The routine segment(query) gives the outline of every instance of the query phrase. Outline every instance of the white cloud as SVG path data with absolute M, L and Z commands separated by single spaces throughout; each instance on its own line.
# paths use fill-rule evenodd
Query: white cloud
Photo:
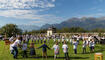
M 63 22 L 63 18 L 61 17 L 56 16 L 54 15 L 48 14 L 44 14 L 40 15 L 39 12 L 43 11 L 41 10 L 6 10 L 4 11 L 0 11 L 0 16 L 6 17 L 9 18 L 7 17 L 12 18 L 22 19 L 25 20 L 25 19 L 28 20 L 26 19 L 30 20 L 29 24 L 34 24 L 38 23 L 36 24 L 41 23 L 38 25 L 42 25 L 48 23 L 50 24 L 55 23 L 60 23 L 62 19 Z M 33 20 L 33 21 L 32 22 L 32 20 Z
M 61 23 L 59 22 L 64 21 L 64 18 L 53 15 L 45 14 L 47 15 L 40 15 L 40 19 L 38 20 L 32 21 L 29 23 L 34 24 L 43 24 L 41 25 L 48 23 L 48 24 L 52 24 L 55 23 L 53 24 L 57 23 Z M 39 17 L 38 15 L 37 17 Z
M 39 14 L 42 12 L 46 11 L 51 8 L 56 6 L 55 5 L 54 2 L 57 0 L 0 0 L 0 16 L 8 18 L 14 18 L 22 20 L 23 18 L 23 20 L 27 19 L 25 20 L 30 20 L 29 24 L 30 22 L 32 24 L 39 23 L 43 23 L 41 24 L 50 23 L 59 23 L 61 19 L 62 21 L 63 19 L 63 18 L 55 16 L 56 15 L 48 14 Z M 3 9 L 5 10 L 2 10 Z
M 56 23 L 61 23 L 59 22 L 63 21 L 64 18 L 53 15 L 49 15 L 45 14 L 47 15 L 41 15 L 36 17 L 40 17 L 40 19 L 35 21 L 34 21 L 29 22 L 33 24 L 36 23 L 40 23 L 44 24 L 49 23 L 49 24 Z
M 9 17 L 13 18 L 26 19 L 34 19 L 32 18 L 36 15 L 33 15 L 38 13 L 37 9 L 36 11 L 34 10 L 6 10 L 4 11 L 0 11 L 0 16 Z
M 55 4 L 52 2 L 55 2 L 55 0 L 0 0 L 0 9 L 25 9 L 38 8 L 44 8 L 55 7 Z
M 41 11 L 35 10 L 7 10 L 3 11 L 0 11 L 0 16 L 8 17 L 12 18 L 25 19 L 42 19 L 47 16 L 51 16 L 50 15 L 44 14 L 45 15 L 41 15 L 37 14 Z
M 45 11 L 49 9 L 50 8 L 55 7 L 55 3 L 54 5 L 55 0 L 0 0 L 0 16 L 9 17 L 15 18 L 28 19 L 37 19 L 42 18 L 40 17 L 44 15 L 39 15 L 38 13 L 42 12 L 40 11 Z M 6 10 L 1 10 L 4 9 Z M 39 9 L 36 9 L 37 8 Z
M 9 17 L 15 18 L 28 19 L 39 19 L 44 15 L 41 15 L 37 14 L 41 12 L 41 11 L 45 11 L 49 9 L 50 8 L 55 7 L 55 3 L 54 5 L 55 0 L 0 0 L 0 16 Z M 1 10 L 4 9 L 6 10 Z M 36 9 L 37 8 L 39 9 Z

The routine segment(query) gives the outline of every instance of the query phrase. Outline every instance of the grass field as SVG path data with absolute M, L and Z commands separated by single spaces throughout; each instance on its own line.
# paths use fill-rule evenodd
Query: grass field
M 105 45 L 96 44 L 95 48 L 95 52 L 93 53 L 89 53 L 89 49 L 87 46 L 87 53 L 86 54 L 82 54 L 82 44 L 81 42 L 78 46 L 78 50 L 77 48 L 78 52 L 77 50 L 78 54 L 75 55 L 73 51 L 72 45 L 69 43 L 68 42 L 69 50 L 69 54 L 70 60 L 94 60 L 94 53 L 100 52 L 103 53 L 104 56 L 103 57 L 104 59 L 102 60 L 105 60 Z M 0 41 L 0 60 L 14 60 L 13 57 L 13 56 L 11 53 L 10 55 L 9 46 L 5 46 L 5 45 L 4 41 Z M 28 57 L 30 58 L 22 58 L 21 54 L 21 50 L 19 50 L 19 54 L 17 55 L 19 55 L 17 60 L 47 60 L 44 58 L 45 59 L 41 58 L 42 54 L 42 49 L 36 49 L 36 53 L 37 55 L 33 57 L 29 56 Z M 60 48 L 60 51 L 59 58 L 55 60 L 64 60 L 63 56 L 64 58 L 64 55 L 62 49 L 62 44 L 59 44 Z M 53 55 L 54 55 L 53 50 L 48 50 L 48 56 L 50 56 L 46 59 L 49 60 L 54 60 Z M 53 42 L 51 41 L 48 43 L 46 44 L 51 48 L 53 46 Z M 35 44 L 35 47 L 37 47 L 41 46 L 41 44 Z M 27 50 L 29 51 L 29 49 Z M 29 54 L 29 52 L 27 53 Z

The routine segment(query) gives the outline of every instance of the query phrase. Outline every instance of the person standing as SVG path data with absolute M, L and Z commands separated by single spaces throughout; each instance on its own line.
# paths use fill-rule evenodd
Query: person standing
M 86 45 L 86 40 L 83 40 L 83 54 L 86 53 L 86 47 L 87 43 Z
M 78 43 L 75 39 L 73 42 L 73 45 L 74 53 L 77 54 L 77 47 Z
M 30 55 L 32 56 L 36 55 L 34 44 L 33 40 L 30 44 Z
M 89 43 L 90 52 L 92 52 L 92 46 L 93 42 L 92 44 L 92 38 Z
M 22 48 L 23 54 L 23 58 L 26 57 L 27 59 L 27 42 L 26 44 L 25 40 L 23 40 Z
M 92 51 L 94 52 L 95 47 L 95 43 L 93 39 L 92 41 Z
M 63 46 L 62 46 L 65 57 L 65 60 L 68 60 L 69 57 L 68 52 L 68 46 L 65 41 L 64 42 Z
M 59 46 L 57 41 L 55 45 L 53 45 L 52 49 L 54 49 L 54 58 L 55 60 L 58 54 L 59 56 Z
M 40 48 L 42 48 L 42 57 L 46 57 L 47 59 L 47 48 L 50 49 L 46 44 L 46 41 L 44 41 L 44 44 L 39 47 L 38 46 L 38 50 Z

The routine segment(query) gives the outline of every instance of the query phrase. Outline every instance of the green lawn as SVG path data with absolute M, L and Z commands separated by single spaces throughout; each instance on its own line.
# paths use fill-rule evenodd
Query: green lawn
M 78 54 L 75 55 L 73 52 L 72 44 L 71 46 L 69 42 L 68 44 L 69 48 L 69 54 L 70 60 L 94 60 L 94 53 L 92 53 L 82 54 L 82 44 L 80 44 L 79 43 L 78 48 L 77 51 L 78 49 Z M 5 46 L 4 41 L 0 41 L 0 60 L 14 60 L 13 57 L 13 56 L 11 53 L 10 55 L 9 46 Z M 22 58 L 21 54 L 21 50 L 19 50 L 19 55 L 17 60 L 46 60 L 46 59 L 44 59 L 41 58 L 42 54 L 42 49 L 36 49 L 36 54 L 38 54 L 34 57 L 33 58 L 29 56 L 29 58 Z M 104 53 L 102 54 L 105 55 L 105 45 L 102 45 L 96 44 L 95 51 L 95 53 L 98 52 Z M 49 58 L 48 56 L 47 60 L 53 60 L 54 60 L 53 55 L 54 55 L 53 50 L 48 50 L 48 54 Z M 62 44 L 58 44 L 60 45 L 60 54 L 58 59 L 55 60 L 65 60 L 63 59 L 64 55 L 62 49 Z M 54 46 L 53 45 L 53 43 L 51 40 L 50 42 L 46 44 L 50 47 Z M 41 46 L 41 44 L 35 44 L 35 47 L 37 47 Z M 87 52 L 89 52 L 89 48 L 87 48 Z M 102 60 L 105 60 L 105 56 L 103 56 L 104 59 Z M 27 50 L 29 51 L 29 49 Z M 29 52 L 27 53 L 29 54 Z

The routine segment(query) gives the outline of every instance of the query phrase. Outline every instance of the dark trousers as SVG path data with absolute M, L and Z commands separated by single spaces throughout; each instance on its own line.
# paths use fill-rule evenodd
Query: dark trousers
M 43 43 L 42 39 L 41 41 L 41 45 Z
M 17 59 L 18 51 L 17 47 L 13 47 L 14 51 L 14 55 L 13 53 L 15 59 L 16 57 Z
M 74 53 L 77 54 L 77 49 L 74 49 Z
M 68 59 L 69 57 L 68 52 L 63 54 L 65 55 L 65 59 Z
M 92 50 L 94 50 L 94 46 L 92 46 Z
M 13 54 L 14 54 L 14 50 L 11 50 L 10 53 Z
M 39 44 L 39 39 L 38 42 Z
M 83 48 L 83 53 L 86 53 L 86 48 Z
M 90 52 L 92 52 L 92 47 L 90 47 Z
M 25 49 L 23 52 L 23 57 L 27 57 L 27 51 Z
M 30 48 L 30 54 L 31 56 L 36 55 L 35 49 L 34 48 Z

